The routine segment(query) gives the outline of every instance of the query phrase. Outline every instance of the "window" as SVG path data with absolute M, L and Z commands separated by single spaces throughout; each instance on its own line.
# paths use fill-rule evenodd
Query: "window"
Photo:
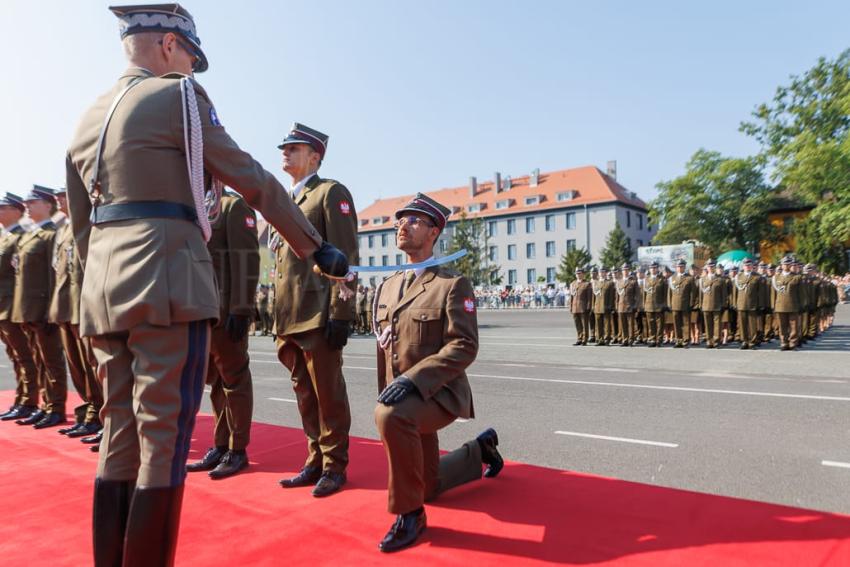
M 381 233 L 381 245 L 382 247 L 386 247 L 388 244 L 388 235 L 387 233 L 383 233 L 382 235 Z
M 643 229 L 643 217 L 641 214 L 637 214 L 638 225 L 638 229 L 641 230 Z
M 540 196 L 531 196 L 526 198 L 525 197 L 524 202 L 526 206 L 533 206 L 539 204 L 540 200 Z
M 566 229 L 570 230 L 571 229 L 575 229 L 576 225 L 576 212 L 568 212 L 565 216 L 566 225 Z
M 576 240 L 572 239 L 568 239 L 566 242 L 566 248 L 567 252 L 571 251 L 576 250 Z
M 552 257 L 556 256 L 556 249 L 555 242 L 553 241 L 550 241 L 546 242 L 546 257 Z
M 467 211 L 471 213 L 481 212 L 482 208 L 482 204 L 480 203 L 473 203 L 467 206 Z
M 526 258 L 531 259 L 535 258 L 535 243 L 527 243 L 526 248 Z
M 396 264 L 397 265 L 403 264 L 402 263 L 403 261 L 402 254 L 396 254 L 395 258 Z
M 374 235 L 369 235 L 368 238 L 368 248 L 373 248 L 374 246 Z
M 372 219 L 372 224 L 375 225 L 379 225 L 383 223 L 383 217 L 375 217 L 373 218 Z
M 568 201 L 573 200 L 577 195 L 577 191 L 570 190 L 572 191 L 566 191 L 557 193 L 556 198 L 558 202 Z
M 532 284 L 536 282 L 536 270 L 532 268 L 531 269 L 527 269 L 527 282 L 528 284 Z
M 631 211 L 626 210 L 626 223 L 627 227 L 631 227 Z
M 488 256 L 490 261 L 494 261 L 492 262 L 498 261 L 498 247 L 496 246 L 490 246 L 489 248 L 489 252 Z
M 517 233 L 516 232 L 516 219 L 508 219 L 507 224 L 507 232 L 509 235 Z
M 547 270 L 546 279 L 547 283 L 554 283 L 556 279 L 556 268 L 552 267 L 548 267 Z
M 368 219 L 360 219 L 359 224 L 361 225 L 359 226 L 364 226 L 368 224 Z
M 643 246 L 644 244 L 643 240 L 639 239 L 637 241 L 639 247 Z
M 516 245 L 515 244 L 511 244 L 509 245 L 508 246 L 508 260 L 516 260 L 516 256 L 517 254 L 516 249 Z
M 489 221 L 488 224 L 488 235 L 489 237 L 493 237 L 497 236 L 497 221 Z
M 545 218 L 545 230 L 548 231 L 554 231 L 555 229 L 555 216 L 553 215 L 546 215 Z
M 513 269 L 509 270 L 508 271 L 508 281 L 509 285 L 515 285 L 517 282 L 517 270 Z
M 498 209 L 505 209 L 509 207 L 510 205 L 510 199 L 502 199 L 504 200 L 500 200 L 495 203 L 495 208 Z
M 448 250 L 449 246 L 449 242 L 447 239 L 443 239 L 441 240 L 440 241 L 440 252 L 445 254 Z
M 368 259 L 368 265 L 370 266 L 374 266 L 375 264 L 375 258 L 372 256 L 371 255 Z
M 389 264 L 389 262 L 388 255 L 382 255 L 382 266 L 388 266 Z
M 535 218 L 533 217 L 527 217 L 525 220 L 526 229 L 526 233 L 534 233 L 535 227 Z

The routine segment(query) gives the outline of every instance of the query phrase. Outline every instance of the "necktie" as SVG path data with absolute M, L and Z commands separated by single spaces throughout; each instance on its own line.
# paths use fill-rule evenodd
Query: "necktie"
M 404 281 L 401 289 L 401 293 L 400 297 L 403 296 L 410 287 L 415 279 L 416 275 L 414 270 L 406 270 Z

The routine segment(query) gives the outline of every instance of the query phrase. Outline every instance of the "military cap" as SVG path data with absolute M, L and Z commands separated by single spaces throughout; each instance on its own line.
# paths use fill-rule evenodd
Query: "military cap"
M 781 264 L 784 265 L 790 265 L 794 262 L 790 256 L 786 256 L 781 259 Z
M 309 145 L 324 159 L 327 147 L 329 136 L 302 124 L 295 122 L 292 126 L 290 131 L 278 147 L 281 151 L 286 145 L 295 144 L 305 144 Z
M 171 4 L 159 4 L 112 6 L 108 7 L 119 19 L 119 27 L 121 38 L 137 33 L 150 32 L 176 33 L 183 37 L 190 45 L 188 50 L 197 58 L 193 66 L 193 72 L 200 73 L 205 71 L 209 68 L 208 61 L 201 48 L 201 42 L 197 34 L 195 23 L 190 13 L 176 2 Z
M 599 272 L 599 268 L 598 267 L 594 265 L 591 269 L 591 273 L 597 273 Z
M 655 261 L 655 260 L 651 262 L 650 267 L 659 267 L 659 265 L 658 261 Z
M 632 268 L 631 264 L 627 262 L 626 262 L 622 264 L 621 269 L 622 270 L 631 270 Z
M 713 267 L 716 265 L 716 261 L 712 258 L 711 258 L 706 262 L 706 266 Z
M 686 267 L 687 267 L 687 261 L 683 259 L 680 259 L 676 264 L 677 266 Z
M 607 273 L 609 271 L 608 268 L 603 265 L 599 269 L 600 272 L 605 272 Z
M 24 200 L 19 196 L 12 193 L 7 192 L 4 197 L 0 198 L 0 206 L 11 206 L 17 208 L 22 211 L 22 212 L 26 210 Z
M 753 260 L 750 258 L 744 258 L 742 262 L 742 265 L 751 265 L 753 264 Z M 759 265 L 763 265 L 763 262 L 762 264 Z
M 425 214 L 432 219 L 437 227 L 442 231 L 445 227 L 448 218 L 452 211 L 426 195 L 418 192 L 409 203 L 395 213 L 396 220 L 400 218 L 406 213 L 416 212 Z
M 773 270 L 777 269 L 775 265 L 771 263 L 766 265 L 766 269 Z
M 767 268 L 768 264 L 766 262 L 760 261 L 758 265 L 759 268 Z
M 49 188 L 37 185 L 33 185 L 32 190 L 28 193 L 24 199 L 25 201 L 42 200 L 52 202 L 56 202 L 55 191 Z
M 584 273 L 584 268 L 581 266 L 576 266 L 575 270 L 575 273 Z

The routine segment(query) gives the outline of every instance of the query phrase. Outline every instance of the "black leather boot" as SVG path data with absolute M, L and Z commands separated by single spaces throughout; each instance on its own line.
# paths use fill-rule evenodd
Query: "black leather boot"
M 124 558 L 123 567 L 171 567 L 174 563 L 184 486 L 174 487 L 137 488 L 134 492 L 129 514 L 124 544 Z
M 94 491 L 93 520 L 93 535 L 94 567 L 121 567 L 123 559 L 123 550 L 126 524 L 135 483 L 131 481 L 115 481 L 96 479 Z

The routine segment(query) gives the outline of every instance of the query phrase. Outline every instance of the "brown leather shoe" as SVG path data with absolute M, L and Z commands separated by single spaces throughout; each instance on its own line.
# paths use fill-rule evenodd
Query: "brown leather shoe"
M 336 473 L 328 471 L 322 472 L 322 474 L 312 492 L 313 497 L 323 497 L 328 496 L 339 491 L 346 482 L 346 477 L 345 473 Z
M 283 488 L 291 488 L 315 485 L 322 475 L 321 469 L 318 467 L 309 466 L 304 468 L 294 477 L 280 480 L 279 483 Z

